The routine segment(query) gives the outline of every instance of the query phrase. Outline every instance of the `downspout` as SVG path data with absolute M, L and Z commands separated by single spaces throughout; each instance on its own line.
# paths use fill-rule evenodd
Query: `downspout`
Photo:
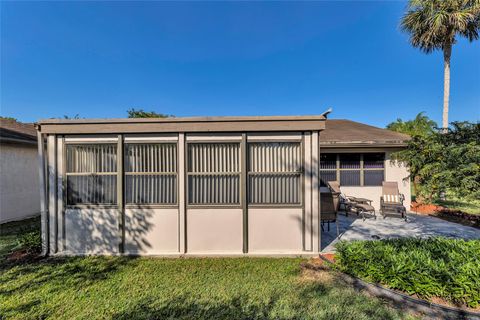
M 42 256 L 46 256 L 48 254 L 49 242 L 48 244 L 49 236 L 48 220 L 47 203 L 47 197 L 46 172 L 45 167 L 46 163 L 45 158 L 45 154 L 44 141 L 40 125 L 36 124 L 35 126 L 37 130 L 38 163 L 39 167 L 39 174 L 40 196 L 41 225 L 42 253 L 41 251 Z

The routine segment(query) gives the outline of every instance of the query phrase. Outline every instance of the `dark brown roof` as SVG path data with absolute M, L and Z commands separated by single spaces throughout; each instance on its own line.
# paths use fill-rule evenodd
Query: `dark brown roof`
M 36 135 L 36 130 L 33 123 L 22 123 L 12 119 L 0 119 L 0 141 L 4 142 L 8 142 L 29 143 L 29 144 L 36 143 L 37 138 Z
M 338 147 L 345 147 L 349 146 L 353 147 L 374 146 L 393 146 L 404 146 L 410 138 L 408 135 L 396 132 L 386 129 L 380 128 L 349 120 L 339 119 L 328 119 L 326 122 L 326 129 L 320 133 L 320 142 L 321 146 Z

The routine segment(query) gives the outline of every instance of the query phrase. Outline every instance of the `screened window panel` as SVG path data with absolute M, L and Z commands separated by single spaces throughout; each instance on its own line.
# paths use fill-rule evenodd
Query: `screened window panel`
M 125 172 L 152 173 L 177 173 L 177 146 L 173 143 L 159 143 L 153 144 L 125 144 L 126 151 L 125 154 Z
M 337 176 L 336 170 L 324 170 L 320 171 L 321 186 L 327 186 L 327 182 L 330 181 L 335 181 L 337 180 Z
M 214 204 L 218 205 L 225 204 L 240 204 L 240 175 L 229 175 L 215 174 L 213 175 L 189 175 L 188 179 L 189 189 L 189 204 Z
M 249 143 L 249 172 L 301 172 L 302 160 L 300 143 L 282 142 L 267 142 L 263 143 Z
M 67 202 L 69 205 L 84 204 L 117 204 L 117 191 L 116 187 L 117 179 L 117 175 L 75 175 L 73 176 L 69 176 L 67 182 Z
M 248 171 L 248 200 L 250 204 L 301 204 L 301 188 L 302 166 L 301 147 L 300 143 L 284 142 L 280 142 L 266 143 L 251 143 L 247 146 L 249 150 Z
M 194 143 L 188 145 L 188 161 L 187 165 L 188 171 L 188 203 L 195 205 L 205 205 L 209 204 L 222 205 L 240 205 L 240 143 Z
M 126 204 L 177 204 L 177 179 L 176 175 L 154 175 L 142 174 L 140 175 L 126 175 L 125 181 Z
M 67 173 L 82 173 L 117 172 L 117 146 L 113 144 L 87 144 L 83 145 L 67 145 Z
M 340 185 L 345 186 L 359 186 L 361 185 L 360 176 L 360 170 L 341 170 L 340 173 Z
M 277 174 L 267 174 L 251 175 L 249 178 L 249 204 L 300 204 L 301 174 L 282 173 Z
M 189 160 L 188 165 L 188 172 L 195 173 L 240 173 L 240 145 L 237 143 L 196 143 L 188 145 Z
M 382 181 L 384 181 L 384 171 L 382 170 L 365 170 L 364 173 L 364 185 L 367 186 L 380 186 L 382 185 Z
M 340 165 L 340 169 L 360 169 L 360 154 L 341 154 L 339 155 Z
M 326 153 L 328 154 L 321 154 L 320 157 L 320 169 L 333 169 L 335 170 L 337 166 L 336 160 L 337 156 L 337 154 L 330 154 Z
M 383 169 L 384 167 L 384 163 L 385 157 L 384 153 L 367 153 L 363 155 L 364 163 L 364 168 L 367 169 Z
M 177 145 L 173 143 L 144 143 L 140 144 L 125 144 L 125 200 L 127 204 L 162 204 L 169 205 L 177 203 L 177 195 L 178 191 L 177 182 Z
M 66 145 L 66 167 L 67 205 L 88 204 L 103 204 L 112 205 L 117 203 L 117 146 L 114 144 L 84 144 L 80 145 Z

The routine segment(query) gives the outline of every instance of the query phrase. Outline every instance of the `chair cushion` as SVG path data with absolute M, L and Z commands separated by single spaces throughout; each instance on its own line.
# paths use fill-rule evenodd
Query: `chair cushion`
M 360 209 L 367 212 L 371 212 L 375 210 L 373 206 L 366 204 L 356 204 L 355 207 L 356 208 Z
M 399 195 L 383 195 L 383 198 L 384 202 L 393 203 L 400 203 L 400 199 Z

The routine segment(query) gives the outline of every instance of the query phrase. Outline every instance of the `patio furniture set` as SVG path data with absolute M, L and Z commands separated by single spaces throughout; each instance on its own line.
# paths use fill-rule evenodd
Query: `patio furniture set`
M 375 209 L 372 205 L 373 200 L 369 199 L 350 196 L 343 194 L 338 181 L 327 181 L 329 192 L 321 193 L 321 227 L 324 232 L 324 224 L 327 223 L 328 231 L 330 230 L 330 222 L 335 222 L 338 236 L 339 230 L 337 220 L 338 211 L 344 211 L 347 217 L 351 213 L 355 213 L 365 221 L 368 214 L 373 215 L 373 218 L 376 219 L 376 213 Z M 380 213 L 385 220 L 387 215 L 398 215 L 406 221 L 407 221 L 406 209 L 402 202 L 406 199 L 399 191 L 397 182 L 383 181 L 382 186 L 382 195 L 380 198 Z

